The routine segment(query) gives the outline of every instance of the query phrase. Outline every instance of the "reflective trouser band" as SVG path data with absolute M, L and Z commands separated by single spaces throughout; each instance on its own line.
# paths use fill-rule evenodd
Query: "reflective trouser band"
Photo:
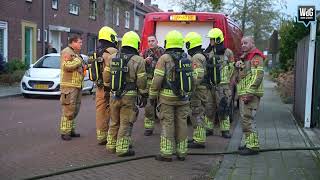
M 119 139 L 118 139 L 116 143 L 116 153 L 119 154 L 123 154 L 128 152 L 129 151 L 130 139 L 129 137 L 123 137 Z
M 160 91 L 160 95 L 168 97 L 172 97 L 176 98 L 177 97 L 173 92 L 171 89 L 163 89 Z
M 150 120 L 150 119 L 145 117 L 144 120 L 144 128 L 147 129 L 153 129 L 154 127 L 154 121 Z
M 178 142 L 176 146 L 177 147 L 176 151 L 177 149 L 177 153 L 181 158 L 181 156 L 185 156 L 187 153 L 187 149 L 188 151 L 187 146 L 187 139 L 184 140 L 180 142 Z
M 161 136 L 160 139 L 160 151 L 161 155 L 166 156 L 171 156 L 173 153 L 173 144 L 170 140 L 163 136 Z
M 206 139 L 206 132 L 204 127 L 198 126 L 194 129 L 193 134 L 193 140 L 198 143 L 205 143 Z
M 60 128 L 60 133 L 63 134 L 70 134 L 72 130 L 72 120 L 68 120 L 68 118 L 64 116 L 61 117 Z
M 259 144 L 258 135 L 256 132 L 251 132 L 250 134 L 245 137 L 245 143 L 247 148 L 252 149 L 259 148 Z
M 127 91 L 124 95 L 127 96 L 137 96 L 137 91 L 135 90 L 131 90 Z
M 221 119 L 220 126 L 220 130 L 223 131 L 229 131 L 230 129 L 230 122 L 229 115 L 226 119 L 222 120 Z
M 210 120 L 206 115 L 205 118 L 205 128 L 208 130 L 212 130 L 213 128 L 213 124 L 212 120 Z
M 108 137 L 107 132 L 108 131 L 98 130 L 96 132 L 97 136 L 97 140 L 100 141 L 108 140 L 107 139 L 107 135 Z
M 108 149 L 115 149 L 116 148 L 116 144 L 117 140 L 112 137 L 112 136 L 108 134 L 107 138 L 107 142 L 106 147 Z
M 73 119 L 72 122 L 72 131 L 74 131 L 76 126 L 76 119 Z
M 150 88 L 149 93 L 149 95 L 152 96 L 157 96 L 158 94 L 158 92 L 156 91 L 152 91 Z

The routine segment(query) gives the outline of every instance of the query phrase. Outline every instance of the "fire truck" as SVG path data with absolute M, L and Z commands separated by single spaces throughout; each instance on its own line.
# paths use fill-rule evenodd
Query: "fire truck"
M 197 12 L 155 12 L 153 13 L 149 13 L 145 15 L 144 26 L 142 31 L 141 50 L 142 51 L 148 47 L 147 37 L 150 35 L 156 35 L 159 45 L 163 47 L 164 43 L 165 36 L 169 31 L 173 30 L 177 30 L 181 32 L 184 36 L 189 32 L 193 31 L 198 33 L 202 35 L 203 41 L 203 48 L 206 48 L 209 44 L 210 39 L 206 37 L 209 30 L 216 27 L 221 29 L 224 34 L 224 45 L 228 48 L 232 50 L 237 57 L 240 52 L 241 39 L 243 35 L 240 29 L 236 23 L 230 18 L 226 15 L 221 13 Z

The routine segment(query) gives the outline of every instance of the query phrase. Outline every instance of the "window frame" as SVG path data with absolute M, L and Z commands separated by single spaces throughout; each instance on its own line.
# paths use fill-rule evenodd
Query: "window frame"
M 125 11 L 125 28 L 129 29 L 130 27 L 130 12 L 129 11 Z
M 58 10 L 59 2 L 59 0 L 51 0 L 51 6 L 53 10 Z M 54 7 L 54 2 L 56 2 L 56 7 Z
M 89 3 L 89 19 L 96 20 L 97 18 L 97 9 L 98 11 L 97 7 L 97 3 L 96 0 L 90 0 Z M 95 7 L 92 6 L 94 5 Z
M 116 12 L 116 26 L 119 26 L 120 22 L 120 9 L 121 8 L 117 7 Z
M 72 3 L 69 3 L 69 14 L 70 14 L 74 15 L 79 16 L 80 10 L 80 5 Z M 72 11 L 71 10 L 71 8 L 74 8 L 74 7 L 78 8 L 75 10 L 78 12 Z M 73 10 L 75 9 L 72 9 Z

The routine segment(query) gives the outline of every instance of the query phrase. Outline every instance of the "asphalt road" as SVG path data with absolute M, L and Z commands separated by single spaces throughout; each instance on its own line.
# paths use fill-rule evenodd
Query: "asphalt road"
M 85 95 L 82 99 L 81 109 L 77 121 L 77 132 L 81 133 L 81 137 L 68 142 L 62 141 L 59 134 L 60 113 L 61 113 L 59 101 L 57 98 L 40 98 L 26 99 L 22 97 L 12 97 L 0 99 L 0 119 L 1 124 L 0 133 L 0 179 L 21 179 L 41 174 L 45 174 L 66 169 L 99 163 L 123 159 L 111 154 L 107 153 L 104 146 L 99 146 L 96 141 L 95 120 L 95 107 L 94 96 L 90 95 Z M 182 162 L 176 160 L 170 163 L 166 162 L 158 162 L 152 158 L 134 161 L 115 165 L 107 166 L 85 170 L 52 177 L 47 179 L 149 179 L 209 179 L 213 176 L 223 157 L 221 156 L 188 156 L 186 161 Z M 146 138 L 143 134 L 143 109 L 141 109 L 133 131 L 134 149 L 136 152 L 136 156 L 155 154 L 159 153 L 159 135 L 160 131 L 158 123 L 154 135 Z M 191 150 L 195 152 L 221 151 L 225 150 L 229 140 L 216 135 L 208 138 L 207 148 L 202 150 Z M 189 137 L 191 137 L 191 127 L 189 127 Z

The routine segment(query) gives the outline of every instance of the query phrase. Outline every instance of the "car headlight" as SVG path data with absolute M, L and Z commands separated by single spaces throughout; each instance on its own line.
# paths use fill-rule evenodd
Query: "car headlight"
M 31 71 L 27 70 L 24 75 L 24 76 L 28 77 L 32 77 L 30 76 L 30 72 Z

